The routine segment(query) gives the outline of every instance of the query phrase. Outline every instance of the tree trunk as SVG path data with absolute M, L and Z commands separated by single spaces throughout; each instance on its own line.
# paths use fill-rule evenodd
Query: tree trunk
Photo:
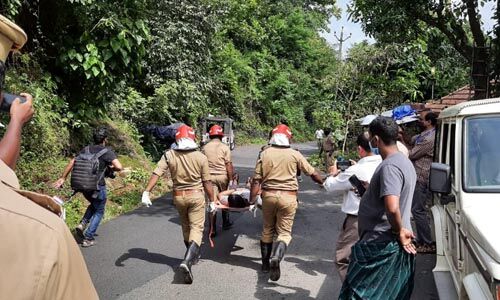
M 467 8 L 467 13 L 470 27 L 474 42 L 474 54 L 472 60 L 472 70 L 471 70 L 474 89 L 474 100 L 483 99 L 488 98 L 488 70 L 487 65 L 489 57 L 488 56 L 488 52 L 486 48 L 486 43 L 484 35 L 480 25 L 479 15 L 477 13 L 477 0 L 463 0 Z
M 482 47 L 483 48 L 475 48 L 474 58 L 472 64 L 472 71 L 471 69 L 473 83 L 474 93 L 473 99 L 475 100 L 484 99 L 489 97 L 488 92 L 488 88 L 489 80 L 487 64 L 488 60 L 488 54 L 486 48 Z

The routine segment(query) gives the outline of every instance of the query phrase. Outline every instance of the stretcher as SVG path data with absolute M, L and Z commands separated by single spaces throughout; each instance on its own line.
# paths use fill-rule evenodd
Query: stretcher
M 255 218 L 256 216 L 257 206 L 255 205 L 251 205 L 247 207 L 239 208 L 230 207 L 219 202 L 215 205 L 215 206 L 218 211 L 219 209 L 224 210 L 238 212 L 247 212 L 245 211 L 253 212 Z M 210 247 L 212 248 L 216 247 L 212 237 L 215 225 L 215 214 L 218 212 L 216 211 L 212 213 L 210 213 L 210 224 L 209 237 Z

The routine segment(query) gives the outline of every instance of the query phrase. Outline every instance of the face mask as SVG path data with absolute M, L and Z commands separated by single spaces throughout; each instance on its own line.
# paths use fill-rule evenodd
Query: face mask
M 373 147 L 371 143 L 371 139 L 369 142 L 369 146 L 372 153 L 376 155 L 377 155 L 381 154 L 379 152 L 379 148 L 377 147 Z

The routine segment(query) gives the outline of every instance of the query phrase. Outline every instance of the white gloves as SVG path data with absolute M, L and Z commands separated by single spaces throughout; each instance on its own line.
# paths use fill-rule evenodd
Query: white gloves
M 144 206 L 148 207 L 152 205 L 152 203 L 150 199 L 150 192 L 146 191 L 144 191 L 142 195 L 141 202 Z
M 262 199 L 260 195 L 257 195 L 255 203 L 260 206 L 262 206 Z
M 208 205 L 207 210 L 209 213 L 213 213 L 216 212 L 217 209 L 214 202 L 209 202 L 209 207 Z

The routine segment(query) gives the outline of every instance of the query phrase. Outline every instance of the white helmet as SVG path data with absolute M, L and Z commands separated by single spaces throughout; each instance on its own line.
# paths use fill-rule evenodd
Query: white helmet
M 365 117 L 361 119 L 360 125 L 365 126 L 371 125 L 369 124 L 378 116 L 376 115 L 368 115 L 366 116 Z

